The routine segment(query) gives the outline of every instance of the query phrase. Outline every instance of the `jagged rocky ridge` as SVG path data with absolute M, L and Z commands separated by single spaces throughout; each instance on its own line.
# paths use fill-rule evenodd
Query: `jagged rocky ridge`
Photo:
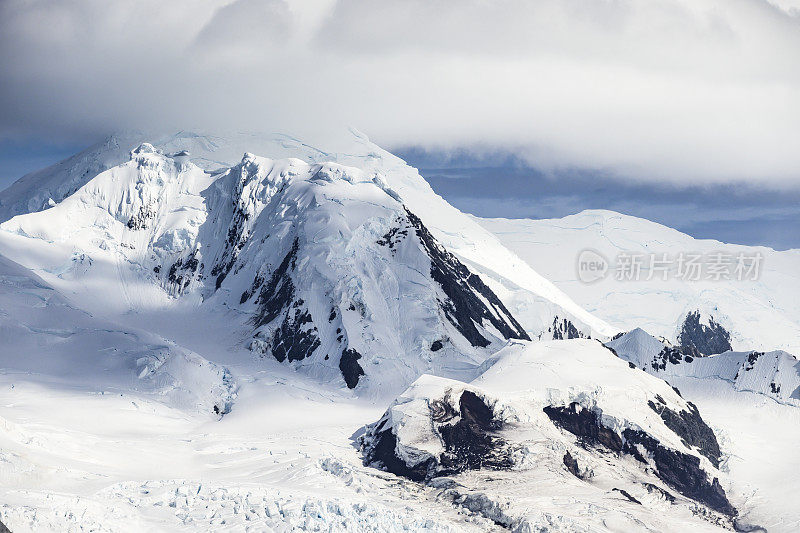
M 552 339 L 557 340 L 564 340 L 588 337 L 584 333 L 577 328 L 570 320 L 556 316 L 554 319 L 552 327 L 548 330 L 552 333 Z
M 694 357 L 686 354 L 662 340 L 657 339 L 638 327 L 606 344 L 621 358 L 642 369 L 673 384 L 683 378 L 711 379 L 730 384 L 734 390 L 747 391 L 765 395 L 783 403 L 800 404 L 800 363 L 793 355 L 783 351 L 758 352 L 754 351 L 744 352 L 730 351 L 706 357 Z
M 668 505 L 676 505 L 678 495 L 700 503 L 723 516 L 732 517 L 737 514 L 719 480 L 720 449 L 713 431 L 706 425 L 697 409 L 662 381 L 629 366 L 593 340 L 569 340 L 531 344 L 519 343 L 501 350 L 495 363 L 471 384 L 424 375 L 402 394 L 378 421 L 367 427 L 360 441 L 365 463 L 414 480 L 431 483 L 444 476 L 468 485 L 472 477 L 462 477 L 468 472 L 514 471 L 519 476 L 534 468 L 556 469 L 580 482 L 612 488 L 633 502 L 646 499 L 643 494 L 659 493 Z M 564 444 L 542 447 L 544 442 Z M 497 478 L 488 473 L 483 480 Z
M 696 310 L 687 314 L 683 321 L 677 340 L 683 353 L 692 356 L 699 356 L 717 354 L 732 350 L 729 332 L 710 315 L 707 320 L 708 324 L 702 323 L 700 310 Z
M 274 160 L 246 154 L 238 166 L 209 173 L 189 162 L 185 154 L 168 155 L 145 143 L 131 152 L 131 161 L 102 173 L 51 210 L 15 218 L 2 228 L 23 236 L 78 244 L 87 255 L 120 264 L 121 278 L 150 278 L 149 295 L 157 304 L 157 286 L 172 298 L 192 299 L 207 308 L 239 309 L 243 329 L 252 332 L 243 341 L 256 353 L 298 366 L 314 376 L 355 388 L 366 379 L 377 389 L 387 382 L 401 388 L 423 372 L 469 376 L 490 353 L 508 339 L 528 339 L 527 333 L 483 280 L 438 243 L 421 219 L 409 210 L 381 175 L 335 164 L 308 164 L 296 159 Z
M 426 402 L 429 410 L 429 423 L 439 442 L 440 449 L 438 454 L 426 454 L 413 451 L 403 454 L 400 450 L 408 451 L 404 442 L 398 442 L 397 428 L 393 426 L 392 415 L 388 413 L 368 430 L 367 434 L 361 440 L 366 461 L 394 473 L 416 481 L 429 481 L 435 477 L 457 474 L 467 470 L 484 468 L 495 469 L 509 469 L 513 464 L 508 443 L 496 435 L 504 425 L 503 421 L 498 419 L 483 394 L 466 389 L 455 391 L 448 387 L 441 398 L 432 398 Z
M 605 427 L 597 413 L 582 408 L 578 403 L 574 402 L 567 406 L 545 406 L 544 411 L 555 424 L 578 437 L 584 445 L 601 446 L 615 453 L 631 455 L 643 464 L 653 464 L 658 477 L 681 494 L 705 504 L 710 508 L 728 516 L 736 516 L 736 511 L 727 498 L 716 477 L 710 480 L 706 472 L 700 468 L 700 459 L 696 456 L 668 448 L 646 432 L 629 428 L 624 429 L 621 436 L 612 429 Z M 695 407 L 692 412 L 696 424 L 703 428 L 710 447 L 716 448 L 717 455 L 711 455 L 712 463 L 718 467 L 719 463 L 719 448 L 713 433 L 698 415 Z M 685 437 L 695 436 L 684 424 L 670 424 L 666 418 L 665 424 L 683 439 L 684 444 L 691 445 Z M 701 448 L 700 452 L 707 456 L 708 450 Z M 662 412 L 675 413 L 664 407 Z M 572 468 L 567 465 L 572 473 Z

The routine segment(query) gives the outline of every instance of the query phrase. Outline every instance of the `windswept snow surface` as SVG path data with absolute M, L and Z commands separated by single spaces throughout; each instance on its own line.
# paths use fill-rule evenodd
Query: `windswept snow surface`
M 704 318 L 712 317 L 730 332 L 734 350 L 784 350 L 791 353 L 800 353 L 800 250 L 778 251 L 767 248 L 725 244 L 717 241 L 695 239 L 678 231 L 650 221 L 609 211 L 590 210 L 559 219 L 532 220 L 474 219 L 498 237 L 500 241 L 591 313 L 625 330 L 641 327 L 652 334 L 676 341 L 683 321 L 688 313 L 699 311 Z M 655 254 L 657 261 L 664 253 L 674 262 L 680 253 L 713 255 L 719 252 L 734 258 L 741 253 L 749 257 L 761 253 L 760 273 L 756 280 L 680 280 L 672 273 L 663 281 L 659 271 L 649 280 L 649 254 Z M 642 254 L 644 262 L 639 281 L 617 280 L 612 264 L 606 278 L 592 283 L 583 283 L 578 276 L 577 265 L 582 250 L 595 250 L 611 262 L 619 253 Z

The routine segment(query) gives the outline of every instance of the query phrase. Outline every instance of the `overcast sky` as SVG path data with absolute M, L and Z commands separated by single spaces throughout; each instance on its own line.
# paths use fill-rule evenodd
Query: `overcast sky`
M 730 243 L 767 246 L 780 250 L 800 247 L 800 188 L 783 191 L 779 194 L 759 186 L 723 184 L 674 185 L 670 183 L 636 182 L 618 179 L 587 169 L 565 169 L 554 172 L 533 167 L 512 153 L 495 152 L 478 155 L 467 151 L 431 152 L 419 147 L 398 147 L 394 151 L 419 169 L 436 191 L 461 210 L 482 217 L 523 218 L 558 218 L 588 209 L 606 209 L 648 219 L 682 231 L 697 238 L 714 239 Z
M 123 127 L 212 128 L 316 132 L 350 124 L 387 144 L 460 145 L 483 144 L 513 148 L 539 166 L 576 166 L 606 169 L 638 180 L 707 181 L 754 180 L 772 186 L 798 186 L 800 167 L 800 17 L 796 0 L 685 0 L 241 0 L 226 2 L 206 0 L 4 0 L 0 5 L 0 133 L 6 137 L 88 138 Z
M 241 0 L 229 1 L 195 0 L 1 0 L 0 5 L 0 152 L 6 176 L 17 158 L 36 159 L 19 147 L 42 145 L 56 147 L 93 143 L 109 132 L 131 128 L 282 131 L 319 138 L 350 124 L 386 147 L 417 146 L 442 153 L 465 149 L 477 155 L 505 151 L 538 171 L 568 177 L 578 168 L 583 176 L 621 180 L 632 186 L 736 186 L 783 192 L 800 190 L 800 0 Z

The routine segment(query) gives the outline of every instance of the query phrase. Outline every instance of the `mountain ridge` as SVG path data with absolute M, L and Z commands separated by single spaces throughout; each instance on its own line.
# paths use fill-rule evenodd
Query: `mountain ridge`
M 142 315 L 186 297 L 197 306 L 240 311 L 239 329 L 252 331 L 242 340 L 253 352 L 284 361 L 323 380 L 343 379 L 349 389 L 364 381 L 372 391 L 403 386 L 423 372 L 466 374 L 508 338 L 530 338 L 490 288 L 440 244 L 378 174 L 334 163 L 310 164 L 298 159 L 273 160 L 246 153 L 239 164 L 221 172 L 207 173 L 189 161 L 186 152 L 168 155 L 146 143 L 132 150 L 130 161 L 101 173 L 69 197 L 47 211 L 14 217 L 0 228 L 55 256 L 53 261 L 74 264 L 56 276 L 65 289 L 106 276 L 110 293 L 98 308 L 96 290 L 82 289 L 83 304 L 90 309 L 114 308 L 123 313 L 133 309 Z

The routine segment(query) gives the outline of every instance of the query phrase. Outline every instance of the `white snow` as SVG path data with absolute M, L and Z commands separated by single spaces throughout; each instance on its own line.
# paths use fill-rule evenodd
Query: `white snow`
M 129 132 L 116 135 L 59 164 L 25 176 L 0 194 L 0 221 L 25 213 L 41 210 L 49 205 L 46 200 L 52 198 L 57 204 L 80 188 L 100 172 L 128 161 L 129 151 L 146 141 L 167 155 L 188 151 L 189 156 L 179 156 L 206 170 L 217 170 L 237 165 L 245 152 L 275 159 L 296 158 L 307 163 L 336 163 L 360 169 L 383 187 L 389 195 L 397 195 L 429 228 L 440 243 L 481 274 L 528 331 L 537 336 L 546 332 L 555 315 L 568 318 L 584 331 L 609 336 L 620 330 L 588 313 L 508 249 L 491 233 L 436 195 L 419 173 L 400 159 L 379 147 L 358 131 L 352 130 L 334 139 L 325 139 L 325 146 L 315 147 L 285 134 L 241 133 L 218 135 L 185 131 L 170 135 Z
M 273 160 L 246 153 L 239 165 L 212 176 L 191 163 L 176 160 L 145 144 L 132 152 L 130 161 L 101 173 L 56 206 L 41 212 L 18 216 L 0 225 L 0 240 L 9 256 L 33 269 L 85 309 L 175 338 L 174 322 L 199 313 L 198 329 L 213 315 L 226 317 L 232 331 L 239 333 L 239 343 L 271 358 L 270 348 L 281 333 L 284 306 L 298 302 L 311 314 L 303 328 L 320 346 L 289 363 L 322 381 L 342 380 L 338 358 L 344 349 L 357 350 L 366 373 L 360 386 L 385 397 L 397 393 L 423 372 L 470 378 L 476 376 L 477 366 L 506 340 L 496 329 L 477 325 L 488 346 L 472 346 L 443 315 L 440 303 L 448 298 L 430 275 L 430 260 L 419 244 L 414 229 L 406 219 L 405 207 L 387 192 L 378 174 L 334 163 L 308 164 L 296 158 Z M 283 276 L 292 283 L 292 302 L 280 302 L 281 314 L 254 328 L 266 296 L 260 295 L 294 246 L 298 242 L 293 271 Z M 188 337 L 205 337 L 200 331 L 176 337 L 179 342 L 192 344 Z M 378 242 L 398 228 L 391 247 Z M 444 346 L 432 356 L 431 344 L 439 340 Z M 192 261 L 197 265 L 190 272 L 181 269 Z M 484 300 L 490 312 L 499 313 Z

